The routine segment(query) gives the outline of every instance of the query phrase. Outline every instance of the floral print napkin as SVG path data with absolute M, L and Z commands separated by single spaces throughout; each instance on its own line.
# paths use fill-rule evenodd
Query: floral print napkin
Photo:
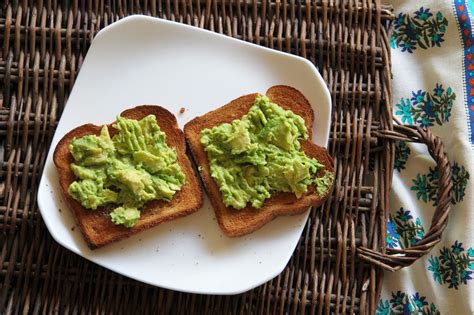
M 431 128 L 434 133 L 442 139 L 451 163 L 453 178 L 452 211 L 442 241 L 427 255 L 411 266 L 394 273 L 386 272 L 384 276 L 384 288 L 375 314 L 474 314 L 474 193 L 473 189 L 474 161 L 474 0 L 456 0 L 422 1 L 396 0 L 388 2 L 394 6 L 395 18 L 390 42 L 392 51 L 393 99 L 393 114 L 405 124 L 417 125 Z M 429 228 L 436 205 L 439 174 L 424 145 L 400 142 L 396 144 L 395 167 L 390 208 L 387 226 L 387 246 L 394 248 L 408 248 L 420 240 Z

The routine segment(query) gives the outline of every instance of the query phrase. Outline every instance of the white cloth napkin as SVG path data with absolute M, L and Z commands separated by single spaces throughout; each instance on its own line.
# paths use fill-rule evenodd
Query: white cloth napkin
M 394 7 L 395 18 L 391 40 L 393 84 L 393 114 L 404 123 L 430 127 L 434 133 L 442 139 L 452 165 L 454 186 L 452 207 L 448 226 L 444 233 L 442 241 L 427 255 L 412 265 L 395 273 L 386 272 L 384 276 L 384 288 L 375 314 L 474 314 L 474 188 L 474 41 L 473 36 L 474 0 L 400 1 L 389 1 Z M 418 241 L 429 228 L 435 207 L 437 182 L 435 165 L 424 145 L 399 142 L 397 146 L 387 237 L 387 246 L 405 248 Z

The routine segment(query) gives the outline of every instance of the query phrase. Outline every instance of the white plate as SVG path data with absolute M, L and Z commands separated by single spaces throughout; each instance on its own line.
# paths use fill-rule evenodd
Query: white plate
M 127 239 L 97 250 L 88 249 L 79 229 L 70 230 L 75 224 L 73 216 L 64 203 L 58 185 L 57 173 L 52 160 L 52 155 L 57 142 L 70 130 L 85 123 L 103 124 L 112 122 L 122 110 L 142 104 L 159 104 L 175 114 L 181 127 L 192 118 L 216 108 L 242 95 L 255 92 L 263 93 L 274 84 L 285 84 L 298 88 L 308 99 L 315 110 L 314 139 L 317 144 L 327 146 L 330 120 L 330 95 L 322 78 L 314 66 L 305 59 L 258 46 L 193 27 L 145 16 L 129 16 L 101 30 L 95 38 L 85 59 L 54 136 L 39 188 L 38 202 L 44 221 L 55 240 L 68 249 L 104 267 L 134 279 L 157 286 L 187 292 L 213 294 L 236 294 L 253 288 L 275 277 L 283 270 L 296 246 L 309 213 L 278 218 L 252 234 L 239 238 L 228 238 L 221 232 L 207 197 L 201 210 L 187 217 L 165 223 Z M 184 114 L 178 114 L 180 107 L 187 108 Z

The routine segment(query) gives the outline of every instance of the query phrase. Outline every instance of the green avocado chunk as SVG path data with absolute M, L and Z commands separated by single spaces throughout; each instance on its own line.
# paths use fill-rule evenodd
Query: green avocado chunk
M 330 188 L 331 188 L 334 181 L 334 174 L 330 172 L 325 172 L 324 176 L 323 177 L 315 178 L 314 180 L 316 187 L 316 191 L 320 196 L 324 196 Z
M 308 186 L 315 184 L 317 194 L 324 195 L 331 186 L 333 179 L 333 174 L 329 172 L 322 178 L 317 178 L 316 173 L 325 167 L 314 158 L 310 158 L 300 149 L 300 140 L 308 139 L 308 132 L 303 118 L 290 111 L 284 109 L 271 101 L 265 96 L 259 95 L 247 114 L 240 119 L 202 130 L 200 141 L 207 153 L 212 177 L 218 185 L 225 205 L 240 209 L 244 208 L 249 202 L 253 208 L 261 208 L 265 200 L 278 192 L 292 192 L 299 198 L 308 191 Z
M 131 207 L 117 207 L 110 214 L 112 222 L 118 225 L 120 224 L 130 228 L 134 226 L 140 217 L 140 212 L 137 208 Z
M 68 187 L 68 193 L 84 207 L 93 210 L 103 206 L 109 206 L 115 209 L 109 214 L 113 223 L 130 227 L 135 225 L 140 216 L 140 209 L 147 201 L 158 200 L 171 201 L 175 193 L 180 190 L 184 183 L 186 178 L 177 161 L 176 148 L 170 148 L 166 143 L 166 134 L 160 130 L 154 115 L 149 115 L 139 121 L 125 118 L 119 116 L 113 127 L 118 131 L 111 139 L 107 126 L 102 127 L 100 135 L 87 135 L 80 138 L 73 138 L 69 147 L 74 160 L 69 166 L 77 179 Z

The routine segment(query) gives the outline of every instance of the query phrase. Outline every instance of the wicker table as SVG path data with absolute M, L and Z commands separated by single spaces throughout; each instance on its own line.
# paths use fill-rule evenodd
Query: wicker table
M 393 18 L 391 8 L 375 0 L 348 1 L 334 0 L 313 1 L 291 0 L 223 0 L 47 1 L 5 1 L 0 10 L 0 37 L 3 45 L 0 57 L 0 225 L 2 232 L 0 239 L 0 309 L 2 313 L 102 313 L 184 313 L 240 313 L 374 313 L 382 285 L 383 268 L 396 270 L 413 262 L 437 243 L 446 224 L 450 198 L 450 169 L 439 140 L 427 130 L 399 126 L 393 123 L 391 103 L 389 29 Z M 181 293 L 141 284 L 97 266 L 66 250 L 53 241 L 43 223 L 36 204 L 37 188 L 50 141 L 80 67 L 95 34 L 103 27 L 127 15 L 140 13 L 185 23 L 305 57 L 317 66 L 331 90 L 333 104 L 330 152 L 335 158 L 337 181 L 333 194 L 323 206 L 312 211 L 296 250 L 285 270 L 278 277 L 246 293 L 234 296 L 210 296 Z M 432 226 L 423 240 L 410 250 L 385 252 L 385 229 L 394 158 L 394 140 L 419 141 L 427 144 L 439 167 L 440 198 Z

